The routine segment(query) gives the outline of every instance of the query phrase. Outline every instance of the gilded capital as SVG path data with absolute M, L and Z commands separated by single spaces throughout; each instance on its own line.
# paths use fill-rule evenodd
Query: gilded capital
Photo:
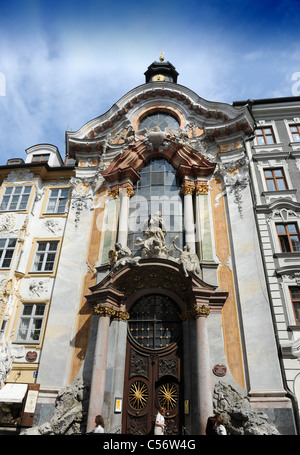
M 194 309 L 195 318 L 202 317 L 207 317 L 210 313 L 210 308 L 206 305 L 202 305 L 200 306 L 195 306 Z
M 127 322 L 130 316 L 128 312 L 124 311 L 116 311 L 114 316 L 113 316 L 115 320 Z
M 193 320 L 199 317 L 207 317 L 210 313 L 210 308 L 206 305 L 202 305 L 200 306 L 195 306 L 193 309 L 188 311 L 181 314 L 180 317 L 182 320 L 183 321 L 188 321 Z
M 181 189 L 181 193 L 184 195 L 189 194 L 193 194 L 193 193 L 195 189 L 195 185 L 192 183 L 184 183 L 183 185 L 182 183 Z
M 112 199 L 116 199 L 117 198 L 119 194 L 119 189 L 117 188 L 112 189 L 108 190 L 108 193 L 109 197 L 114 198 Z
M 133 188 L 129 187 L 126 188 L 127 192 L 127 196 L 130 197 L 132 197 L 134 195 L 134 191 Z
M 208 194 L 208 184 L 206 183 L 198 183 L 196 186 L 196 192 L 197 196 L 199 194 Z
M 95 313 L 96 314 L 100 316 L 106 316 L 110 317 L 114 316 L 116 312 L 113 308 L 109 307 L 99 304 L 97 305 L 96 305 L 94 309 Z

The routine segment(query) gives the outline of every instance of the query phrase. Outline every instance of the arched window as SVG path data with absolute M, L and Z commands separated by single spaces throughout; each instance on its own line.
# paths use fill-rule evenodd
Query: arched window
M 163 295 L 147 295 L 141 298 L 133 305 L 128 322 L 129 332 L 132 338 L 135 342 L 143 347 L 151 349 L 162 349 L 171 345 L 180 335 L 182 326 L 179 314 L 179 309 L 175 302 L 168 297 Z
M 159 127 L 162 131 L 166 128 L 171 128 L 169 129 L 177 130 L 180 126 L 178 120 L 173 116 L 168 113 L 164 112 L 157 112 L 150 114 L 143 118 L 140 122 L 139 126 L 139 130 L 146 128 L 150 130 L 156 127 Z
M 171 248 L 173 240 L 176 239 L 176 243 L 181 249 L 183 245 L 183 221 L 182 198 L 180 192 L 180 188 L 176 180 L 176 171 L 170 163 L 164 159 L 157 159 L 150 161 L 140 172 L 141 178 L 137 183 L 135 187 L 135 195 L 130 199 L 129 218 L 128 245 L 135 255 L 138 254 L 138 247 L 134 245 L 138 236 L 145 240 L 143 233 L 146 227 L 149 217 L 159 211 L 162 213 L 162 218 L 167 232 L 165 240 L 167 248 Z M 177 254 L 173 248 L 174 254 L 174 258 Z

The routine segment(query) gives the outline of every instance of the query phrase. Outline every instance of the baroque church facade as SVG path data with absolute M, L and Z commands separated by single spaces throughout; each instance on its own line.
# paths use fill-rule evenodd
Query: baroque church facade
M 88 122 L 75 132 L 66 131 L 66 157 L 64 161 L 55 145 L 41 144 L 28 148 L 26 161 L 13 158 L 0 168 L 0 240 L 1 244 L 0 285 L 1 370 L 0 403 L 22 403 L 22 426 L 39 425 L 50 420 L 59 390 L 80 378 L 90 385 L 87 431 L 92 430 L 96 414 L 104 415 L 107 431 L 128 434 L 151 434 L 157 409 L 165 406 L 168 434 L 204 434 L 207 418 L 213 415 L 213 388 L 220 380 L 248 398 L 253 408 L 264 411 L 281 434 L 296 434 L 299 415 L 300 386 L 299 349 L 300 306 L 299 223 L 300 204 L 297 193 L 300 151 L 300 98 L 242 101 L 229 104 L 207 101 L 177 82 L 178 74 L 174 66 L 162 59 L 151 64 L 145 73 L 145 83 L 128 92 L 105 113 Z

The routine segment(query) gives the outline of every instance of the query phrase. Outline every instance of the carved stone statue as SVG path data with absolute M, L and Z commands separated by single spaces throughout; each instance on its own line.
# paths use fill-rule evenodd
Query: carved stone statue
M 191 272 L 201 278 L 201 272 L 200 263 L 197 255 L 196 254 L 191 252 L 190 250 L 190 246 L 189 245 L 185 245 L 183 249 L 177 247 L 175 243 L 173 241 L 174 247 L 175 249 L 180 252 L 179 261 L 180 264 L 182 265 L 183 271 L 186 277 L 190 275 L 188 274 Z
M 159 211 L 154 215 L 149 217 L 145 226 L 144 227 L 144 234 L 148 237 L 144 240 L 139 237 L 136 240 L 135 245 L 140 246 L 142 250 L 141 255 L 142 258 L 150 258 L 157 257 L 166 258 L 168 255 L 168 250 L 165 243 L 166 228 L 163 222 L 161 212 Z
M 122 246 L 120 242 L 115 244 L 115 249 L 109 251 L 109 256 L 111 269 L 116 270 L 123 266 L 127 265 L 128 264 L 137 265 L 138 263 L 138 259 L 140 258 L 134 258 L 132 257 L 132 253 L 129 247 L 125 246 Z

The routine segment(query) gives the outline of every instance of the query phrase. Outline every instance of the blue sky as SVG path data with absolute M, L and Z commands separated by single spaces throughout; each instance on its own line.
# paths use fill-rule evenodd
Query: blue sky
M 178 83 L 188 87 L 207 100 L 230 103 L 239 100 L 294 96 L 292 76 L 300 72 L 300 0 L 255 1 L 183 0 L 109 2 L 105 1 L 49 0 L 0 0 L 0 165 L 6 164 L 8 158 L 17 157 L 26 158 L 25 149 L 40 143 L 50 143 L 58 147 L 63 158 L 65 151 L 65 130 L 76 131 L 85 123 L 105 112 L 128 91 L 144 82 L 144 72 L 153 61 L 158 60 L 161 50 L 165 51 L 165 59 L 171 62 L 179 73 Z

